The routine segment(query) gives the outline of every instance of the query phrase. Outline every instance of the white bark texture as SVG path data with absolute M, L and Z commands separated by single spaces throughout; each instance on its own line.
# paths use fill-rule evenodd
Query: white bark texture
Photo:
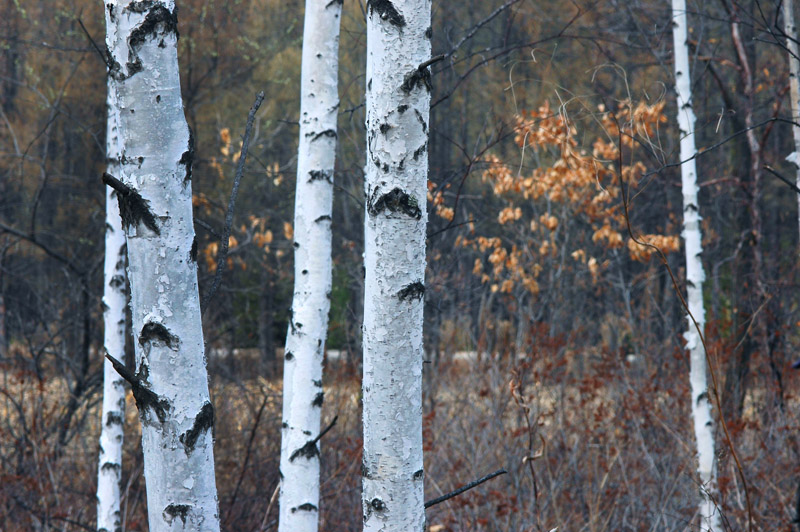
M 688 23 L 685 0 L 672 0 L 675 70 L 678 107 L 678 122 L 680 133 L 680 159 L 685 162 L 681 165 L 683 202 L 683 237 L 685 241 L 687 288 L 687 304 L 701 331 L 705 330 L 705 314 L 702 286 L 705 276 L 701 259 L 702 245 L 699 210 L 697 197 L 696 168 L 694 157 L 697 153 L 694 134 L 695 118 L 692 106 L 689 57 L 688 52 Z M 687 316 L 688 326 L 685 336 L 690 354 L 690 375 L 692 410 L 697 447 L 698 472 L 700 483 L 700 527 L 702 531 L 721 531 L 720 514 L 711 498 L 717 486 L 714 453 L 714 430 L 707 384 L 707 366 L 705 352 L 697 330 L 691 318 Z
M 365 241 L 365 296 L 363 338 L 363 417 L 364 433 L 362 503 L 365 532 L 423 531 L 425 526 L 423 480 L 422 420 L 423 301 L 424 297 L 426 205 L 428 127 L 430 103 L 430 71 L 419 67 L 430 58 L 430 0 L 370 0 L 367 4 L 367 139 Z
M 787 36 L 786 43 L 788 53 L 790 89 L 790 107 L 793 121 L 800 121 L 800 51 L 797 41 L 797 29 L 794 14 L 794 0 L 783 0 L 784 30 Z M 796 184 L 800 188 L 800 141 L 800 126 L 792 127 L 795 150 L 787 159 L 796 165 Z M 800 193 L 797 197 L 798 207 L 798 226 L 800 229 Z
M 191 182 L 192 142 L 183 111 L 177 57 L 177 20 L 175 6 L 172 0 L 145 2 L 125 0 L 113 12 L 119 32 L 112 58 L 120 109 L 120 132 L 122 140 L 122 181 L 131 191 L 121 194 L 120 207 L 127 240 L 132 319 L 136 353 L 136 373 L 129 376 L 142 423 L 142 439 L 150 532 L 178 531 L 219 532 L 219 522 L 214 471 L 212 428 L 215 414 L 209 398 L 195 260 L 196 246 L 193 227 Z
M 324 346 L 327 332 L 332 281 L 331 232 L 334 164 L 336 148 L 338 104 L 338 50 L 340 19 L 342 4 L 334 0 L 306 0 L 301 75 L 301 110 L 294 222 L 294 294 L 284 360 L 283 405 L 280 469 L 282 477 L 279 504 L 279 532 L 316 532 L 318 527 L 320 471 L 318 440 L 323 399 L 322 379 Z
M 120 497 L 123 433 L 125 415 L 125 391 L 122 377 L 115 371 L 111 362 L 105 359 L 97 492 L 97 531 L 116 532 L 121 530 Z M 122 228 L 116 192 L 107 187 L 106 194 L 106 219 L 104 277 L 104 347 L 106 352 L 120 360 L 124 360 L 126 287 L 127 280 L 125 268 L 125 235 Z M 108 173 L 119 176 L 120 147 L 118 135 L 118 125 L 119 115 L 115 88 L 113 79 L 110 75 L 108 79 L 106 148 Z M 115 23 L 110 20 L 110 11 L 106 8 L 107 42 L 109 47 L 114 45 L 116 37 Z

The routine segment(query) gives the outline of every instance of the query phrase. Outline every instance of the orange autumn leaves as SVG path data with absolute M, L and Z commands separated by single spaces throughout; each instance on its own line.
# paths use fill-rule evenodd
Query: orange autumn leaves
M 472 271 L 495 291 L 509 293 L 519 284 L 533 294 L 539 293 L 539 277 L 548 262 L 559 258 L 559 246 L 582 241 L 584 246 L 567 251 L 572 260 L 586 268 L 595 282 L 609 261 L 602 258 L 606 251 L 626 248 L 631 260 L 646 262 L 656 250 L 628 239 L 620 187 L 621 183 L 633 193 L 646 169 L 645 165 L 633 157 L 640 144 L 655 143 L 659 125 L 665 121 L 663 101 L 653 105 L 624 103 L 612 114 L 600 106 L 597 119 L 604 129 L 604 136 L 593 141 L 591 154 L 579 146 L 577 130 L 562 113 L 554 112 L 548 103 L 517 117 L 516 144 L 522 149 L 523 161 L 536 161 L 537 167 L 532 172 L 510 167 L 494 154 L 484 158 L 487 167 L 481 178 L 502 202 L 495 221 L 504 228 L 504 238 L 480 236 L 459 237 L 456 244 L 480 251 L 483 257 L 476 260 Z M 638 237 L 666 253 L 677 251 L 680 245 L 678 235 L 647 234 Z M 581 231 L 590 230 L 591 238 L 566 237 L 567 227 L 560 231 L 567 221 L 580 220 Z M 435 212 L 447 221 L 452 220 L 452 213 L 434 198 Z M 620 153 L 618 143 L 622 144 L 627 162 L 618 172 Z

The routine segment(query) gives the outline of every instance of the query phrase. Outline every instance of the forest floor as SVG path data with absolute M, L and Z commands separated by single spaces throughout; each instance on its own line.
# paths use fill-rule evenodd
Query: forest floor
M 598 367 L 579 378 L 565 367 L 548 367 L 517 357 L 454 358 L 425 365 L 424 435 L 426 499 L 431 499 L 503 467 L 509 473 L 427 510 L 430 531 L 567 530 L 691 530 L 696 520 L 697 493 L 687 377 L 681 380 L 672 370 L 638 367 L 636 361 L 621 359 L 601 378 Z M 93 527 L 100 398 L 98 393 L 74 413 L 64 446 L 58 444 L 58 422 L 69 399 L 62 377 L 39 380 L 33 373 L 5 368 L 0 377 L 0 450 L 3 462 L 0 513 L 17 516 L 13 522 L 0 523 L 5 531 L 42 529 L 45 521 L 62 530 L 84 530 Z M 259 376 L 253 360 L 242 359 L 227 377 L 212 377 L 212 397 L 216 408 L 215 453 L 221 517 L 225 530 L 275 530 L 281 417 L 281 378 Z M 783 415 L 765 406 L 767 390 L 759 389 L 748 395 L 741 420 L 727 422 L 741 463 L 753 514 L 759 529 L 787 530 L 793 517 L 799 469 L 797 456 L 798 398 L 789 394 Z M 322 439 L 321 530 L 360 531 L 361 390 L 357 367 L 344 359 L 327 363 L 323 427 L 338 415 L 337 425 Z M 147 530 L 138 415 L 129 391 L 127 399 L 123 469 L 123 530 Z M 744 486 L 724 436 L 718 429 L 720 508 L 730 530 L 746 528 L 747 502 Z

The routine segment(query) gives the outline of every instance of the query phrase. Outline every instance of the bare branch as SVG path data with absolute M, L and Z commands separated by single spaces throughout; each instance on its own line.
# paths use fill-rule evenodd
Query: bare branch
M 477 480 L 471 482 L 449 493 L 428 501 L 423 504 L 426 509 L 458 495 L 496 477 L 507 473 L 506 469 L 500 469 Z
M 206 310 L 211 299 L 221 284 L 223 270 L 228 254 L 229 241 L 238 190 L 243 173 L 250 142 L 250 137 L 254 121 L 255 115 L 265 97 L 264 91 L 260 91 L 257 96 L 249 112 L 248 116 L 239 159 L 237 165 L 231 194 L 226 214 L 225 223 L 221 240 L 221 250 L 218 257 L 217 267 L 212 285 L 208 292 L 203 299 L 202 308 Z

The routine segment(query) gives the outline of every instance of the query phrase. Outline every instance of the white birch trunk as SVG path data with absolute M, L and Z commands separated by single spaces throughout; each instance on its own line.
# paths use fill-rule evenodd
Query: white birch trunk
M 696 155 L 694 130 L 695 118 L 692 106 L 689 57 L 688 52 L 688 23 L 685 0 L 672 0 L 675 70 L 678 107 L 678 122 L 680 133 L 680 156 L 682 163 L 683 221 L 683 235 L 685 242 L 687 281 L 687 304 L 701 331 L 705 329 L 705 314 L 702 285 L 705 278 L 701 257 L 702 249 L 699 208 L 697 199 L 696 166 L 694 159 L 688 160 Z M 687 315 L 688 327 L 685 337 L 690 355 L 690 375 L 692 411 L 697 448 L 699 479 L 701 483 L 699 508 L 702 531 L 721 531 L 720 515 L 711 497 L 716 487 L 716 475 L 714 453 L 715 442 L 713 422 L 707 384 L 707 366 L 705 352 L 697 330 L 691 319 Z
M 794 14 L 794 0 L 783 0 L 784 30 L 787 36 L 786 43 L 788 51 L 790 90 L 790 105 L 792 120 L 796 121 L 800 120 L 800 51 L 797 42 L 797 31 Z M 795 150 L 787 159 L 796 166 L 796 184 L 800 188 L 800 127 L 792 126 Z M 798 207 L 798 226 L 800 229 L 800 193 L 797 197 Z
M 219 521 L 214 470 L 212 430 L 215 415 L 209 398 L 195 260 L 196 246 L 193 228 L 191 182 L 192 139 L 183 113 L 177 57 L 177 22 L 174 0 L 144 2 L 124 0 L 114 12 L 119 33 L 112 54 L 120 111 L 120 132 L 122 140 L 122 181 L 132 191 L 121 195 L 120 207 L 127 240 L 132 319 L 136 351 L 135 375 L 128 374 L 140 414 L 150 532 L 189 530 L 200 532 L 219 532 Z
M 284 360 L 283 406 L 280 466 L 281 475 L 279 532 L 316 532 L 318 527 L 320 472 L 318 441 L 323 399 L 322 378 L 324 345 L 326 339 L 332 282 L 331 233 L 334 164 L 336 148 L 338 104 L 338 43 L 342 4 L 335 0 L 306 0 L 301 75 L 301 110 L 294 223 L 294 294 Z
M 370 0 L 367 4 L 367 136 L 365 242 L 365 296 L 363 338 L 363 414 L 364 434 L 362 502 L 365 532 L 423 531 L 425 526 L 423 480 L 422 421 L 423 300 L 424 296 L 428 120 L 430 103 L 430 71 L 420 66 L 430 59 L 430 0 Z
M 125 414 L 125 391 L 122 378 L 114 369 L 110 360 L 104 358 L 104 378 L 97 493 L 97 529 L 101 532 L 116 532 L 121 531 L 120 497 L 123 433 Z M 106 218 L 104 276 L 104 348 L 107 353 L 120 360 L 124 360 L 126 287 L 127 279 L 125 269 L 125 235 L 122 228 L 116 192 L 108 187 L 106 193 Z M 113 77 L 108 78 L 106 150 L 108 174 L 118 175 L 120 156 L 118 129 L 119 114 Z M 110 19 L 110 12 L 106 8 L 107 42 L 109 48 L 115 44 L 116 34 L 115 24 Z

